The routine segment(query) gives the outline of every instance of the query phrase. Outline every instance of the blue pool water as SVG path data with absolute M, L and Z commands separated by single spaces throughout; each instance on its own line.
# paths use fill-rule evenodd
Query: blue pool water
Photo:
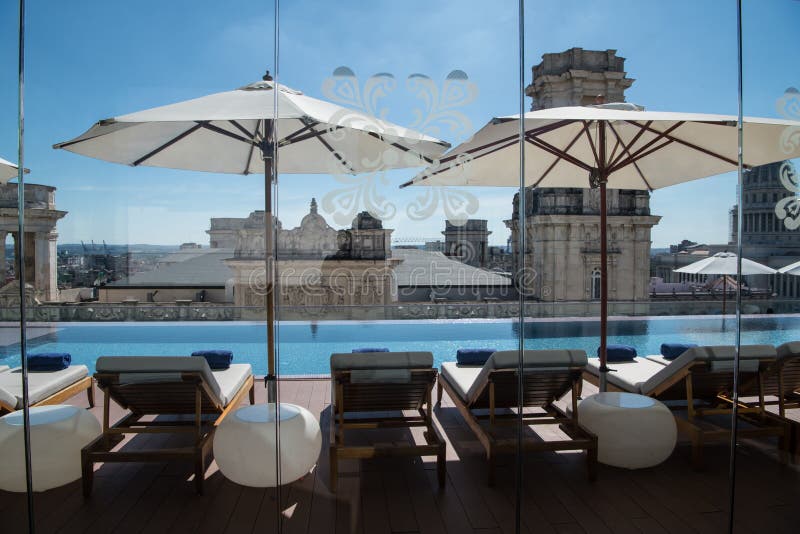
M 421 350 L 433 352 L 437 364 L 455 359 L 456 349 L 463 347 L 513 349 L 518 347 L 519 323 L 507 320 L 462 320 L 458 321 L 403 321 L 284 323 L 279 328 L 279 372 L 286 375 L 329 373 L 329 355 L 335 352 L 349 352 L 356 347 L 386 347 L 392 350 Z M 233 351 L 235 362 L 250 362 L 257 374 L 266 374 L 266 338 L 264 325 L 257 323 L 186 323 L 60 323 L 48 334 L 29 341 L 29 352 L 69 352 L 75 363 L 86 364 L 93 373 L 96 358 L 103 355 L 186 355 L 199 349 L 228 349 Z M 692 342 L 700 344 L 733 344 L 735 340 L 735 321 L 729 318 L 723 331 L 721 318 L 695 317 L 659 318 L 611 320 L 609 324 L 609 343 L 621 343 L 635 346 L 640 354 L 658 354 L 661 342 Z M 528 321 L 524 327 L 525 347 L 531 349 L 554 348 L 577 348 L 594 355 L 598 346 L 599 322 L 595 320 L 547 321 Z M 800 339 L 800 316 L 758 316 L 743 319 L 742 343 L 775 344 Z M 17 366 L 20 361 L 19 343 L 0 348 L 0 365 Z

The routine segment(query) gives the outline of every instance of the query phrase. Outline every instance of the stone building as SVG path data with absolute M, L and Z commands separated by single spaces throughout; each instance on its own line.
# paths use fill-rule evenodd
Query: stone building
M 364 211 L 353 220 L 351 228 L 338 231 L 328 225 L 324 218 L 318 213 L 316 200 L 312 199 L 309 212 L 302 220 L 299 227 L 287 230 L 276 220 L 278 271 L 276 275 L 278 296 L 275 303 L 282 306 L 373 305 L 387 304 L 396 299 L 396 285 L 393 278 L 393 269 L 400 260 L 392 260 L 390 246 L 392 230 L 383 228 L 381 222 Z M 234 257 L 225 261 L 233 272 L 234 304 L 238 306 L 263 306 L 265 299 L 264 263 L 265 259 L 264 230 L 264 211 L 255 211 L 243 223 L 237 233 Z
M 68 212 L 55 209 L 55 187 L 35 184 L 25 184 L 24 189 L 25 200 L 24 217 L 25 229 L 24 240 L 25 256 L 24 260 L 26 283 L 32 286 L 36 297 L 42 301 L 58 301 L 57 272 L 57 239 L 56 224 Z M 19 271 L 18 198 L 18 185 L 14 183 L 0 185 L 0 241 L 3 245 L 0 249 L 0 268 L 2 275 L 0 283 L 4 283 L 6 270 L 5 243 L 10 234 L 14 240 L 15 260 L 15 276 Z
M 594 51 L 576 47 L 560 53 L 548 53 L 542 55 L 542 62 L 532 68 L 532 82 L 525 90 L 525 94 L 533 99 L 531 111 L 555 107 L 591 105 L 596 103 L 597 95 L 602 95 L 608 103 L 625 101 L 624 91 L 632 85 L 635 80 L 626 77 L 624 66 L 625 59 L 616 55 L 616 50 Z
M 546 301 L 577 301 L 598 300 L 600 296 L 600 242 L 599 195 L 597 190 L 570 188 L 527 188 L 526 192 L 525 235 L 525 251 L 523 255 L 518 248 L 519 218 L 519 197 L 515 194 L 513 218 L 504 222 L 512 231 L 512 255 L 515 268 L 515 281 L 531 298 Z M 607 195 L 608 205 L 608 252 L 609 300 L 647 300 L 650 272 L 651 229 L 661 218 L 650 214 L 649 197 L 646 192 L 623 190 L 609 190 Z
M 206 231 L 209 235 L 210 248 L 220 248 L 224 249 L 228 248 L 233 249 L 236 244 L 236 237 L 238 232 L 243 226 L 245 219 L 241 218 L 210 218 L 210 229 Z
M 454 224 L 447 220 L 443 233 L 445 240 L 444 252 L 448 256 L 458 257 L 464 263 L 474 267 L 486 267 L 488 263 L 488 237 L 491 233 L 487 228 L 487 220 L 470 219 L 461 224 Z
M 797 201 L 796 193 L 784 184 L 784 179 L 790 187 L 797 183 L 797 171 L 792 163 L 787 161 L 774 163 L 753 168 L 744 172 L 742 194 L 744 200 L 740 211 L 738 204 L 732 207 L 730 214 L 730 246 L 735 247 L 737 240 L 738 218 L 741 212 L 743 228 L 742 234 L 743 256 L 777 269 L 800 260 L 800 234 L 792 225 L 791 205 Z M 800 297 L 800 277 L 788 275 L 776 275 L 775 277 L 761 276 L 751 278 L 760 287 L 772 287 L 777 295 L 785 297 Z M 776 211 L 783 211 L 786 217 L 780 218 L 776 215 Z
M 600 299 L 600 257 L 599 190 L 568 188 L 527 188 L 525 192 L 525 250 L 519 250 L 519 195 L 514 195 L 513 218 L 504 222 L 512 233 L 511 237 L 515 284 L 531 298 L 544 301 L 590 301 Z M 544 54 L 541 63 L 533 67 L 533 81 L 526 89 L 526 95 L 533 97 L 532 110 L 561 106 L 576 106 L 596 103 L 598 96 L 606 103 L 625 102 L 624 92 L 635 80 L 626 77 L 623 58 L 617 56 L 615 50 L 595 51 L 573 48 L 561 53 Z M 609 189 L 607 193 L 609 300 L 647 300 L 650 268 L 651 229 L 661 218 L 650 214 L 648 191 Z

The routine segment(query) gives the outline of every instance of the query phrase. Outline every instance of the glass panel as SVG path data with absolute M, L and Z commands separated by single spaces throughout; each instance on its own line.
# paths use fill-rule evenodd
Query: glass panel
M 578 427 L 572 431 L 572 450 L 523 455 L 522 526 L 530 531 L 551 530 L 725 530 L 729 521 L 730 404 L 719 400 L 716 395 L 731 396 L 736 336 L 735 293 L 732 278 L 675 271 L 735 247 L 730 242 L 729 212 L 735 202 L 737 138 L 729 118 L 737 113 L 736 11 L 729 2 L 614 2 L 601 5 L 586 1 L 561 5 L 526 2 L 525 32 L 526 106 L 532 113 L 526 123 L 526 186 L 526 203 L 528 251 L 525 264 L 535 273 L 524 315 L 530 319 L 525 331 L 526 348 L 584 350 L 588 357 L 577 410 Z M 580 449 L 582 431 L 598 438 L 597 480 L 593 485 L 591 454 Z M 715 126 L 687 113 L 726 114 L 730 117 Z M 569 393 L 556 404 L 568 415 L 575 412 Z M 564 439 L 573 419 L 546 436 Z M 661 345 L 696 344 L 702 348 L 689 349 Z M 701 347 L 728 346 L 711 352 Z M 683 355 L 673 362 L 671 350 Z M 724 360 L 711 366 L 709 357 Z M 669 117 L 652 112 L 681 113 Z M 715 487 L 714 495 L 701 488 Z
M 733 235 L 741 261 L 742 283 L 737 289 L 741 344 L 738 391 L 742 414 L 736 442 L 734 509 L 735 532 L 751 529 L 778 531 L 794 528 L 791 509 L 781 498 L 799 485 L 796 471 L 787 471 L 781 466 L 796 454 L 796 436 L 800 418 L 795 397 L 796 354 L 798 297 L 796 279 L 791 266 L 800 259 L 800 236 L 797 229 L 798 159 L 800 152 L 797 135 L 800 130 L 797 61 L 783 46 L 783 37 L 800 15 L 800 4 L 788 0 L 768 3 L 768 9 L 751 2 L 742 2 L 742 111 L 745 118 L 743 144 L 744 163 L 753 168 L 746 168 L 741 176 L 739 196 L 732 212 L 739 231 Z M 747 360 L 747 344 L 760 343 L 776 347 L 777 353 L 760 363 L 758 375 Z M 754 117 L 792 121 L 753 134 Z M 771 430 L 770 437 L 755 440 L 750 437 L 754 423 Z M 788 267 L 785 274 L 749 274 L 764 270 L 763 266 L 780 270 Z M 758 162 L 753 159 L 758 150 L 764 155 Z
M 5 73 L 0 89 L 0 158 L 0 239 L 2 246 L 0 261 L 0 360 L 0 458 L 3 458 L 4 468 L 0 477 L 0 501 L 17 512 L 4 522 L 4 529 L 28 533 L 31 519 L 30 506 L 32 497 L 26 467 L 28 457 L 26 411 L 15 411 L 23 405 L 23 376 L 19 349 L 22 331 L 19 312 L 20 286 L 15 277 L 14 236 L 18 235 L 19 225 L 17 202 L 19 185 L 20 132 L 19 93 L 20 5 L 16 2 L 7 2 L 0 7 L 0 63 Z
M 508 249 L 515 182 L 501 187 L 464 187 L 466 175 L 399 188 L 424 170 L 432 177 L 451 160 L 439 158 L 443 148 L 433 137 L 456 147 L 494 117 L 519 112 L 517 6 L 473 1 L 443 6 L 414 1 L 401 4 L 282 4 L 279 82 L 329 104 L 328 121 L 308 111 L 312 123 L 283 122 L 277 139 L 288 139 L 279 147 L 278 252 L 279 377 L 281 404 L 303 406 L 320 425 L 323 445 L 314 473 L 294 481 L 283 471 L 287 492 L 282 494 L 283 528 L 314 532 L 446 530 L 456 532 L 513 527 L 514 454 L 508 449 L 496 459 L 485 450 L 487 421 L 476 434 L 470 407 L 488 408 L 488 383 L 479 382 L 480 403 L 470 403 L 469 383 L 479 375 L 482 361 L 497 350 L 517 350 L 519 298 L 511 283 L 512 260 Z M 282 460 L 291 460 L 304 439 L 281 427 Z M 389 423 L 402 415 L 404 427 L 375 429 L 349 426 L 353 420 L 370 418 L 370 424 Z M 456 367 L 459 349 L 485 349 L 484 354 L 469 353 L 476 364 Z M 489 468 L 494 465 L 496 487 L 487 487 Z M 386 349 L 389 353 L 352 354 L 360 349 Z M 514 399 L 497 407 L 505 416 Z M 515 427 L 506 425 L 502 432 L 513 439 Z M 307 17 L 310 6 L 316 14 L 312 25 Z M 379 138 L 359 132 L 373 129 Z M 437 373 L 441 394 L 434 387 Z
M 186 9 L 160 5 L 157 18 L 148 6 L 130 8 L 94 2 L 80 6 L 30 6 L 27 58 L 30 68 L 26 96 L 26 142 L 25 231 L 5 257 L 16 260 L 14 274 L 26 274 L 27 344 L 29 356 L 36 532 L 102 530 L 167 531 L 176 528 L 241 531 L 242 524 L 276 530 L 274 488 L 243 489 L 242 471 L 262 477 L 276 465 L 274 427 L 251 413 L 237 413 L 253 391 L 262 405 L 267 397 L 261 380 L 268 370 L 264 304 L 237 302 L 235 272 L 227 262 L 234 260 L 238 228 L 228 226 L 229 218 L 264 206 L 264 182 L 260 156 L 250 158 L 254 128 L 267 110 L 260 85 L 237 90 L 261 79 L 272 52 L 274 26 L 271 2 L 239 2 L 235 9 L 207 3 Z M 2 297 L 3 321 L 19 318 L 20 299 L 10 292 Z M 71 362 L 52 355 L 46 363 L 66 365 L 64 369 L 33 371 L 34 355 L 70 354 Z M 22 350 L 9 333 L 3 352 L 9 363 L 18 364 Z M 0 509 L 20 511 L 13 495 L 1 493 Z M 240 452 L 241 443 L 256 446 L 256 454 Z M 261 437 L 242 438 L 252 427 L 262 432 Z M 193 358 L 195 351 L 223 351 Z M 101 437 L 103 420 L 113 427 Z M 21 521 L 7 530 L 24 532 Z M 1 204 L 0 216 L 14 207 Z M 11 73 L 15 60 L 3 61 Z M 16 201 L 9 193 L 0 202 Z

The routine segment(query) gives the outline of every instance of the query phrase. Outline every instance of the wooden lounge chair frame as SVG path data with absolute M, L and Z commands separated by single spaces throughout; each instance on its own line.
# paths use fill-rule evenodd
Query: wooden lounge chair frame
M 730 390 L 733 379 L 733 371 L 713 371 L 709 362 L 695 360 L 657 386 L 648 396 L 663 401 L 686 401 L 686 406 L 667 405 L 672 410 L 678 429 L 688 435 L 691 441 L 691 462 L 694 469 L 699 470 L 703 468 L 703 450 L 705 443 L 730 439 L 731 430 L 708 421 L 704 416 L 723 415 L 731 415 L 733 402 Z M 778 437 L 781 456 L 788 450 L 790 429 L 787 421 L 770 414 L 764 408 L 763 369 L 775 361 L 771 358 L 760 359 L 760 370 L 754 373 L 739 373 L 743 375 L 754 375 L 752 379 L 756 385 L 760 402 L 754 406 L 739 402 L 737 411 L 739 419 L 751 426 L 737 428 L 737 436 L 745 438 Z M 597 376 L 585 370 L 584 379 L 597 386 L 600 382 Z M 606 384 L 609 391 L 627 391 L 610 382 Z M 698 407 L 694 404 L 697 400 L 706 402 L 709 407 Z M 685 418 L 676 412 L 686 410 Z
M 61 404 L 65 401 L 76 395 L 86 389 L 89 406 L 92 409 L 95 405 L 93 382 L 92 377 L 87 376 L 62 389 L 50 396 L 36 403 L 30 405 L 30 407 L 36 407 Z M 10 406 L 6 403 L 0 401 L 0 415 L 18 410 L 15 406 Z
M 784 418 L 787 409 L 800 407 L 800 357 L 780 358 L 768 364 L 763 372 L 759 373 L 758 377 L 742 384 L 740 396 L 745 396 L 752 392 L 759 395 L 759 404 L 763 406 L 778 405 L 779 415 Z M 778 400 L 766 401 L 765 396 L 775 396 Z
M 597 437 L 578 422 L 578 398 L 584 365 L 555 369 L 544 367 L 525 367 L 523 374 L 523 407 L 539 407 L 545 409 L 544 413 L 523 413 L 523 425 L 530 426 L 557 424 L 570 439 L 551 441 L 538 441 L 524 438 L 522 446 L 524 451 L 547 451 L 586 450 L 588 480 L 595 481 L 597 474 L 597 460 L 598 456 Z M 497 413 L 498 409 L 518 407 L 518 370 L 514 368 L 502 368 L 491 371 L 488 375 L 488 382 L 476 400 L 469 404 L 465 403 L 445 376 L 440 376 L 437 385 L 438 404 L 442 401 L 442 390 L 446 391 L 465 420 L 485 449 L 488 466 L 488 484 L 493 487 L 496 455 L 503 453 L 516 453 L 518 444 L 517 439 L 499 437 L 496 432 L 497 425 L 516 425 L 519 417 L 516 413 Z M 554 403 L 571 390 L 571 415 L 567 415 Z M 488 408 L 488 414 L 476 414 L 472 410 Z M 480 422 L 488 419 L 488 428 Z
M 120 383 L 120 372 L 99 372 L 95 374 L 98 386 L 104 394 L 103 407 L 102 434 L 81 450 L 82 467 L 83 493 L 86 498 L 91 494 L 94 462 L 158 462 L 179 459 L 192 460 L 194 464 L 194 480 L 197 493 L 202 496 L 206 465 L 206 458 L 211 448 L 214 431 L 229 413 L 238 407 L 245 395 L 249 393 L 250 404 L 255 404 L 252 373 L 226 406 L 219 403 L 202 373 L 197 371 L 180 372 L 180 380 L 161 382 Z M 176 448 L 129 451 L 113 451 L 114 446 L 123 440 L 125 434 L 152 434 L 157 433 L 193 433 L 195 440 L 192 446 Z M 132 411 L 114 424 L 110 425 L 110 402 L 113 398 L 121 407 Z M 146 415 L 193 415 L 193 420 L 163 421 L 140 421 Z
M 432 391 L 437 375 L 437 370 L 429 367 L 409 369 L 410 381 L 401 383 L 371 382 L 351 382 L 351 370 L 332 371 L 332 378 L 330 440 L 330 490 L 336 492 L 338 472 L 338 461 L 345 458 L 360 459 L 387 456 L 436 456 L 439 487 L 444 488 L 446 477 L 446 444 L 432 418 Z M 346 430 L 389 428 L 406 428 L 424 427 L 425 444 L 396 443 L 356 446 L 346 444 Z M 364 412 L 392 412 L 413 409 L 420 415 L 409 415 L 363 418 L 347 417 L 347 413 Z

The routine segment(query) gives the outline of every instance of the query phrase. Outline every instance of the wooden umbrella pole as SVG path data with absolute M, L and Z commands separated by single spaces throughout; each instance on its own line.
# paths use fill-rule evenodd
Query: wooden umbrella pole
M 605 177 L 600 177 L 600 244 L 601 266 L 601 289 L 600 324 L 600 346 L 599 355 L 600 361 L 599 376 L 600 380 L 599 387 L 601 392 L 607 391 L 607 375 L 608 371 L 607 362 L 607 337 L 608 303 L 607 228 L 606 187 L 606 181 Z
M 599 384 L 600 392 L 607 392 L 607 376 L 608 372 L 607 361 L 607 331 L 608 309 L 608 274 L 607 233 L 607 207 L 606 192 L 608 176 L 606 157 L 606 126 L 604 121 L 598 121 L 598 161 L 597 178 L 600 191 L 600 229 L 601 283 L 600 336 L 600 353 Z
M 266 296 L 265 300 L 266 312 L 267 345 L 268 361 L 268 373 L 265 378 L 265 385 L 267 389 L 267 402 L 272 403 L 277 402 L 277 391 L 275 363 L 275 335 L 274 326 L 275 320 L 274 297 L 273 252 L 272 186 L 274 179 L 273 166 L 274 148 L 272 140 L 273 130 L 273 120 L 267 119 L 264 123 L 264 137 L 262 145 L 262 156 L 264 164 L 265 196 L 265 280 Z

